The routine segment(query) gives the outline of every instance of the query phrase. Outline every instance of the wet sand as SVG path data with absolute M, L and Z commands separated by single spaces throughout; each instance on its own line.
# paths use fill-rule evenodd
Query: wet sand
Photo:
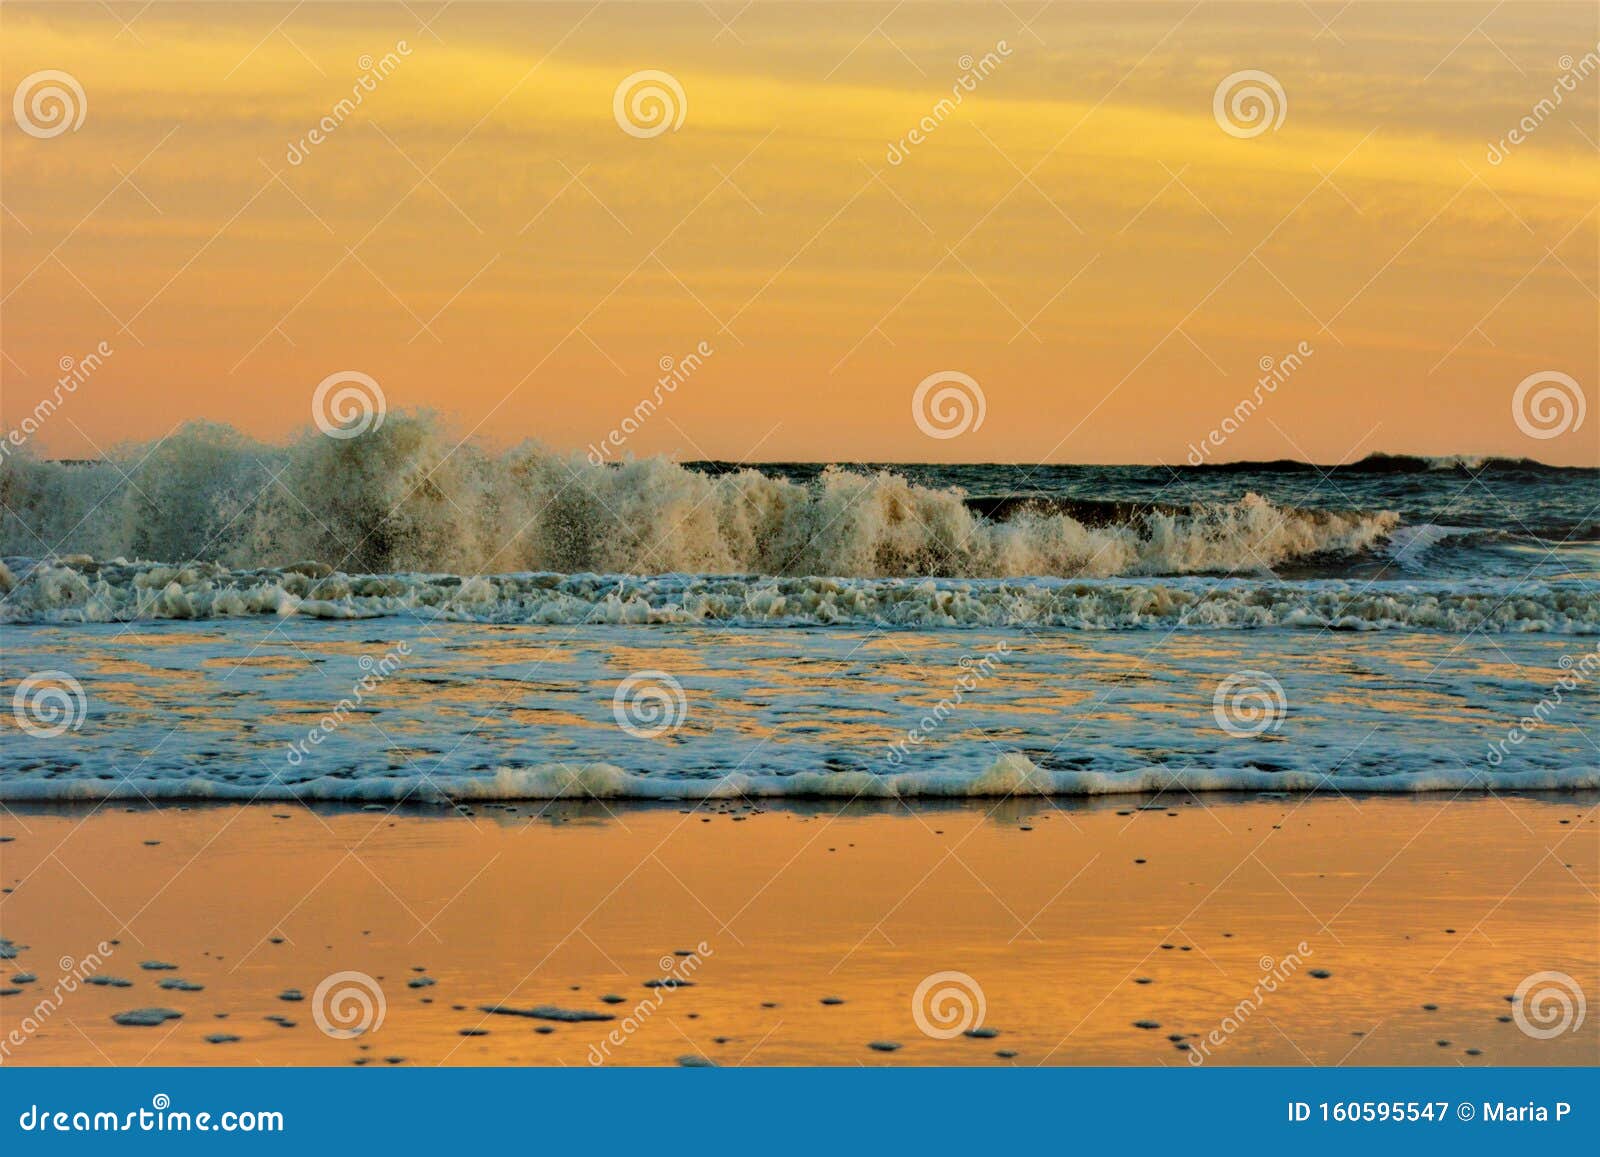
M 694 1057 L 720 1064 L 1560 1065 L 1600 1063 L 1600 1009 L 1590 1008 L 1582 1027 L 1543 1040 L 1523 1032 L 1509 998 L 1532 973 L 1562 972 L 1600 999 L 1600 835 L 1594 794 L 1539 797 L 1144 799 L 859 807 L 517 805 L 473 809 L 319 810 L 283 805 L 0 810 L 0 948 L 0 1038 L 6 1063 L 31 1064 L 668 1064 Z M 371 976 L 385 1006 L 381 1025 L 353 1038 L 327 1035 L 342 1022 L 316 989 L 341 971 Z M 112 1016 L 151 1008 L 183 1013 L 149 1027 L 116 1024 Z M 73 989 L 40 1018 L 65 969 Z M 81 983 L 88 973 L 126 985 Z

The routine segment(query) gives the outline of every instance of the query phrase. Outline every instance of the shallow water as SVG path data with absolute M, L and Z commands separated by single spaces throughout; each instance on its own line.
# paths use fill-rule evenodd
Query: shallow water
M 1101 632 L 593 625 L 517 627 L 398 618 L 345 622 L 289 617 L 196 622 L 12 627 L 0 672 L 9 684 L 41 669 L 71 676 L 82 690 L 77 729 L 52 736 L 13 728 L 0 752 L 0 798 L 502 799 L 581 795 L 606 797 L 1071 795 L 1160 789 L 1397 791 L 1600 786 L 1596 749 L 1583 730 L 1594 718 L 1595 686 L 1578 677 L 1600 665 L 1593 640 L 1533 634 L 1464 638 L 1436 632 Z

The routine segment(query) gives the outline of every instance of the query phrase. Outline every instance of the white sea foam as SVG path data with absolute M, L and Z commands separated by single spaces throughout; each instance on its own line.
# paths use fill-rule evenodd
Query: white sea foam
M 311 563 L 283 569 L 232 571 L 215 564 L 100 563 L 81 559 L 0 564 L 0 622 L 99 622 L 280 616 L 349 619 L 407 616 L 469 622 L 540 624 L 580 623 L 786 625 L 885 625 L 923 627 L 1056 627 L 1072 629 L 1262 628 L 1405 629 L 1583 634 L 1600 632 L 1600 584 L 1585 581 L 1357 582 L 1329 580 L 1290 582 L 1203 579 L 1097 580 L 870 579 L 687 575 L 347 575 Z
M 979 775 L 928 772 L 882 775 L 863 772 L 810 772 L 782 776 L 738 773 L 711 779 L 689 779 L 636 773 L 608 763 L 554 763 L 473 777 L 393 776 L 360 778 L 326 777 L 292 782 L 236 782 L 199 775 L 182 779 L 141 777 L 121 779 L 9 777 L 0 782 L 0 802 L 197 800 L 272 802 L 369 802 L 424 804 L 566 799 L 709 800 L 747 798 L 889 799 L 938 798 L 961 799 L 1209 792 L 1327 792 L 1401 794 L 1507 791 L 1579 791 L 1600 789 L 1600 769 L 1588 767 L 1534 771 L 1474 771 L 1452 767 L 1374 776 L 1234 768 L 1203 769 L 1156 766 L 1128 772 L 1042 770 L 1023 755 L 1007 752 Z
M 873 576 L 1083 576 L 1262 573 L 1289 560 L 1367 551 L 1398 524 L 1391 511 L 1299 511 L 1252 493 L 1235 502 L 1140 512 L 1117 524 L 1091 527 L 1064 512 L 1030 507 L 999 523 L 973 513 L 960 489 L 920 487 L 893 473 L 830 468 L 814 483 L 802 484 L 748 470 L 712 476 L 657 458 L 604 466 L 528 444 L 500 454 L 460 441 L 427 417 L 390 414 L 382 426 L 347 440 L 312 434 L 284 448 L 261 445 L 226 427 L 192 424 L 155 446 L 121 448 L 105 463 L 69 465 L 12 456 L 0 463 L 0 552 L 10 556 L 79 551 L 100 558 L 215 561 L 234 568 L 277 566 L 308 558 L 347 572 L 492 574 L 523 571 Z
M 710 624 L 646 630 L 630 625 L 497 626 L 410 618 L 317 621 L 287 618 L 13 628 L 0 655 L 0 688 L 8 694 L 34 671 L 67 672 L 82 688 L 77 725 L 65 734 L 11 727 L 0 749 L 0 800 L 209 799 L 396 801 L 578 797 L 911 796 L 1077 795 L 1168 790 L 1318 791 L 1547 790 L 1600 788 L 1600 763 L 1587 739 L 1584 691 L 1553 699 L 1551 685 L 1591 664 L 1596 639 L 1522 632 L 1464 646 L 1457 635 L 1410 631 L 1378 635 L 1297 631 L 1149 633 L 836 627 L 778 630 Z M 1217 692 L 1242 671 L 1263 672 L 1281 689 L 1282 716 L 1271 729 L 1243 735 L 1217 719 Z M 618 722 L 617 691 L 644 669 L 671 672 L 676 704 L 669 730 L 647 734 Z

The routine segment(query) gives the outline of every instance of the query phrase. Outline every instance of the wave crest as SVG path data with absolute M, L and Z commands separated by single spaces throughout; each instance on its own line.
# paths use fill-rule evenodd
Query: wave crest
M 332 439 L 313 433 L 283 448 L 256 443 L 229 427 L 194 423 L 153 447 L 124 446 L 99 463 L 65 464 L 14 456 L 0 463 L 0 553 L 37 557 L 79 552 L 95 557 L 215 562 L 233 568 L 276 566 L 307 558 L 348 573 L 442 572 L 488 574 L 535 571 L 633 573 L 995 577 L 1007 575 L 1094 576 L 1261 572 L 1285 562 L 1322 554 L 1365 552 L 1398 525 L 1394 513 L 1313 511 L 1282 507 L 1252 493 L 1233 503 L 1133 510 L 1114 520 L 1075 517 L 1070 510 L 1025 504 L 992 519 L 972 509 L 961 489 L 921 487 L 890 471 L 861 473 L 832 466 L 813 482 L 801 483 L 744 469 L 712 476 L 657 457 L 606 467 L 527 443 L 500 454 L 451 437 L 430 415 L 394 415 L 358 438 Z

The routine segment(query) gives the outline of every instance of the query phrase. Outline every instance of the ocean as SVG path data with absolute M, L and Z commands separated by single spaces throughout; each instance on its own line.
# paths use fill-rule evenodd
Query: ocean
M 1600 788 L 1600 749 L 1592 733 L 1600 659 L 1600 469 L 1558 469 L 1527 461 L 1374 457 L 1333 469 L 1286 462 L 1191 467 L 684 463 L 648 458 L 607 466 L 528 445 L 497 453 L 457 440 L 427 417 L 395 415 L 371 433 L 267 447 L 224 427 L 198 425 L 95 463 L 46 462 L 15 455 L 0 464 L 0 677 L 13 698 L 0 769 L 0 800 L 262 799 L 434 804 L 523 798 L 954 797 L 1220 791 L 1537 791 Z

